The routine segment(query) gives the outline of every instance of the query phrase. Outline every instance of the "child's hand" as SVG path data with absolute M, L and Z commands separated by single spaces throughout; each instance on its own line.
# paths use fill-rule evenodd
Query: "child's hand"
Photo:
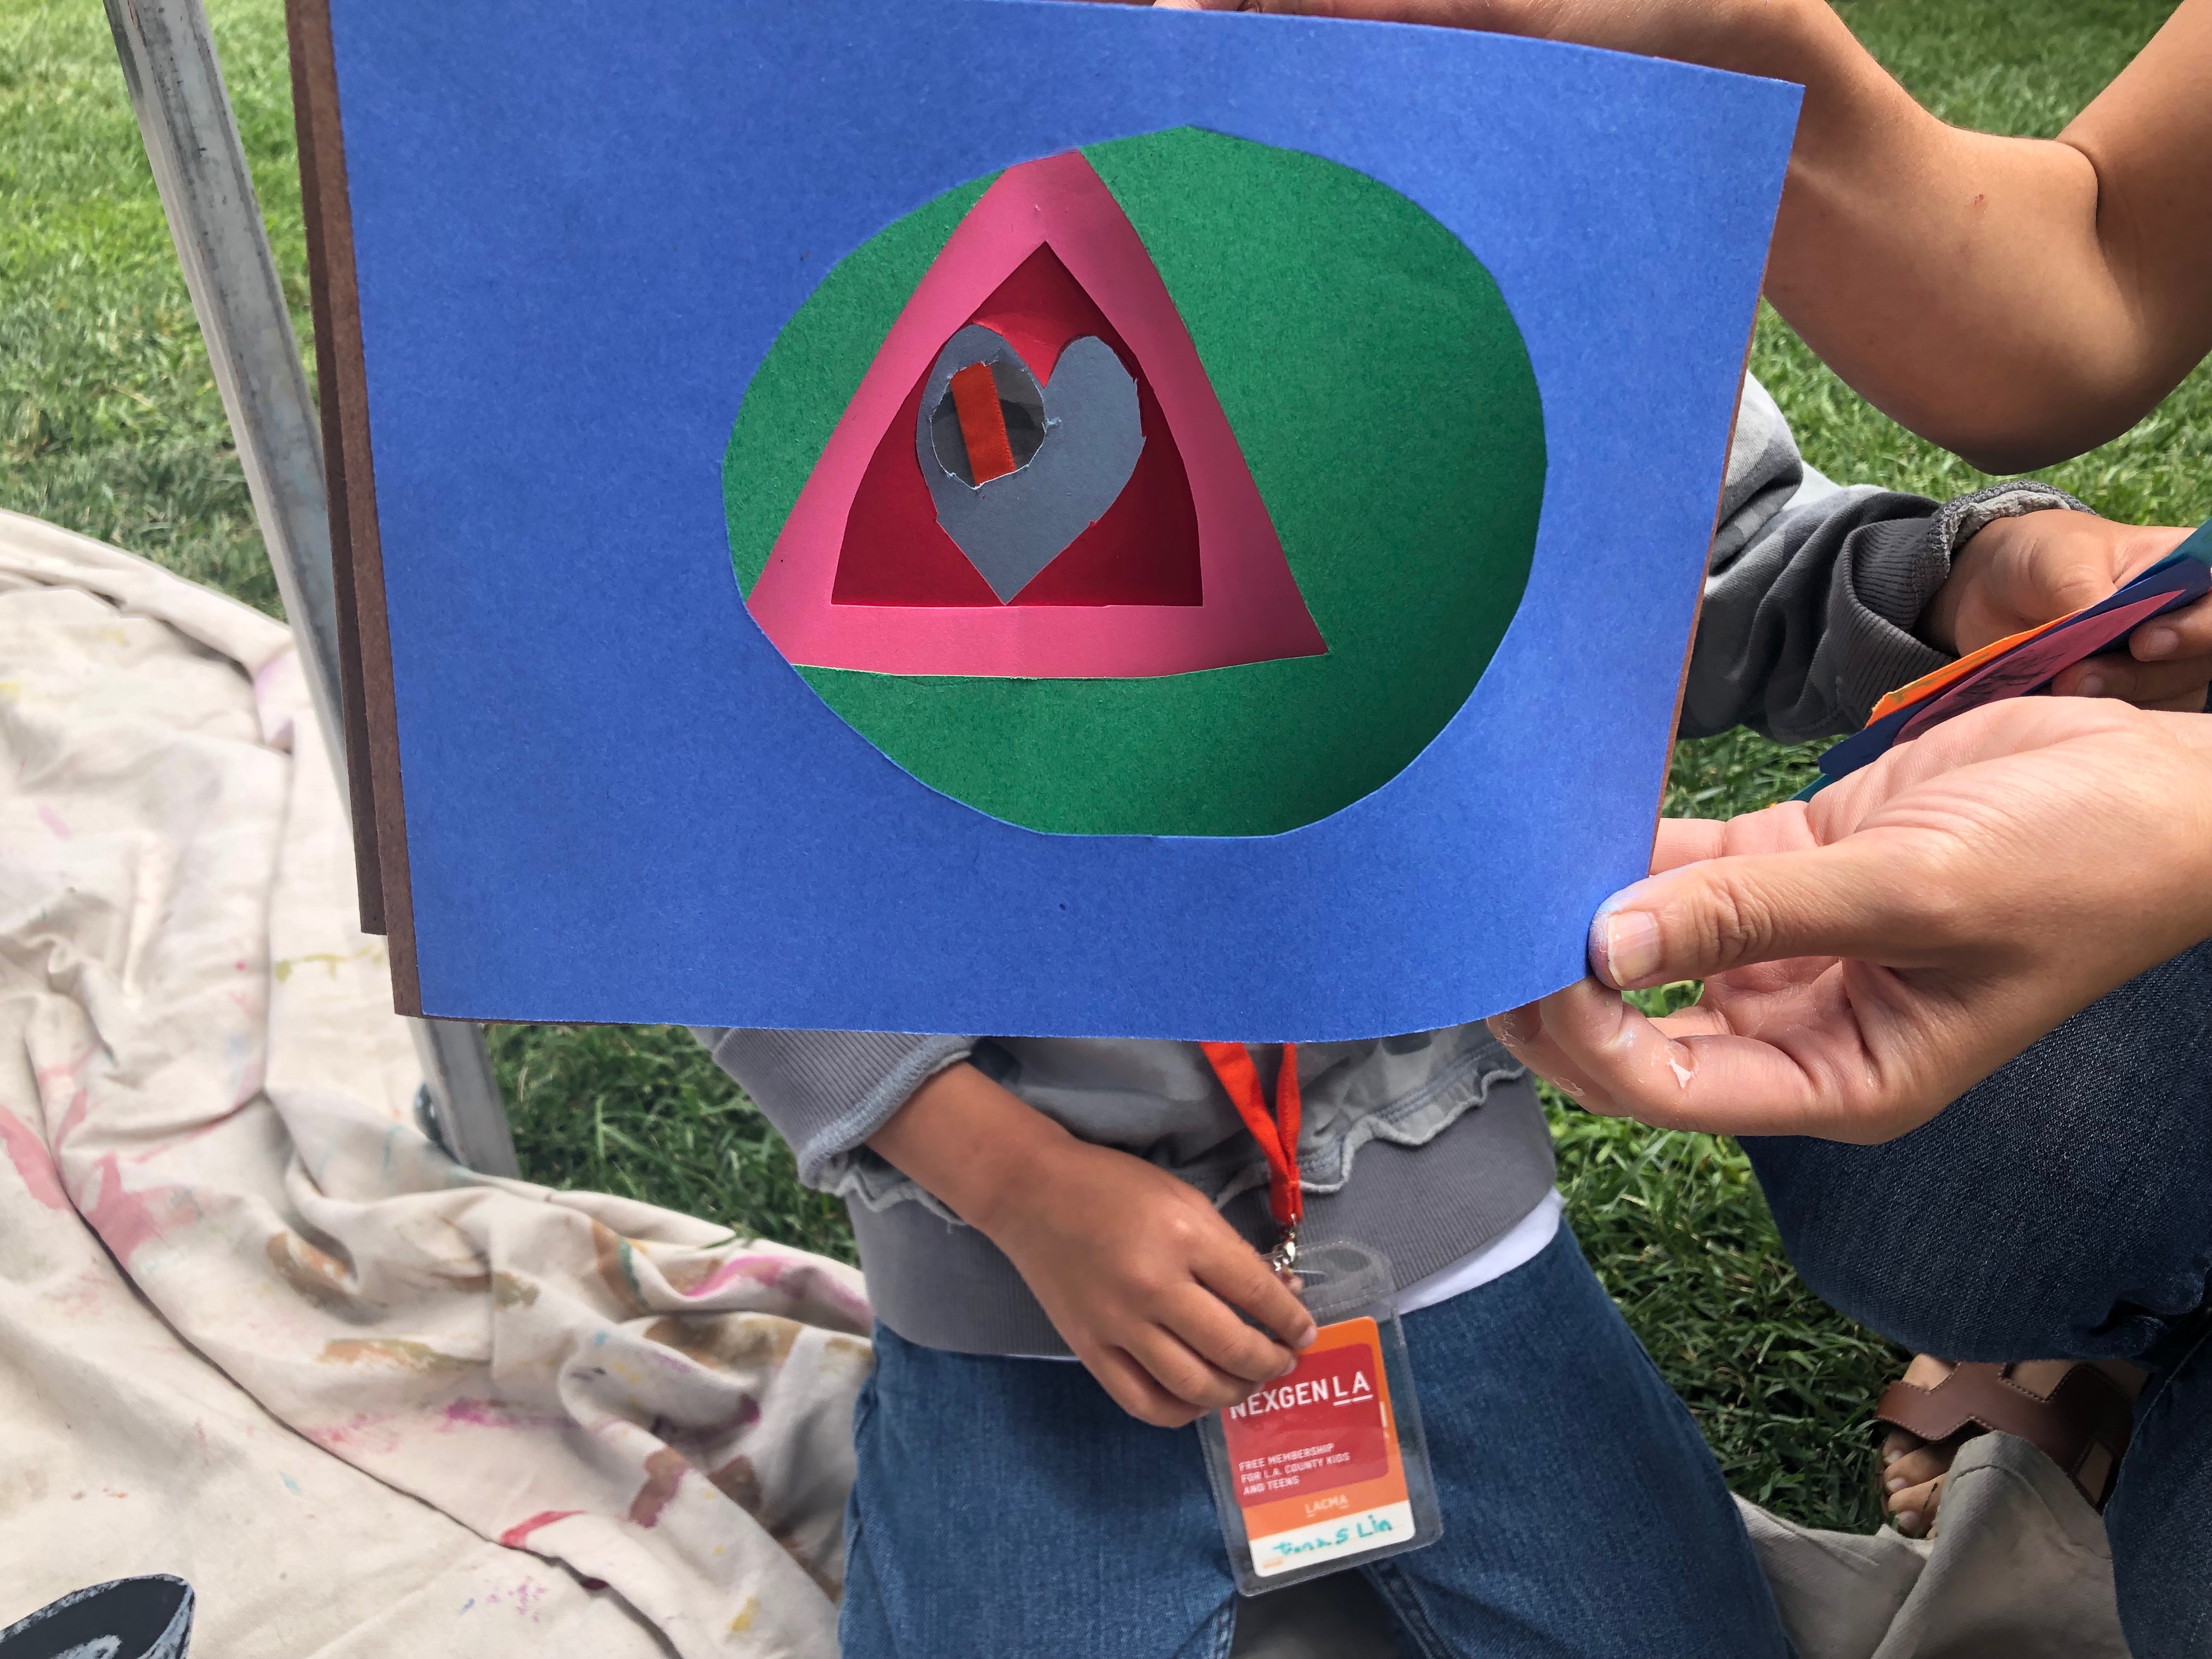
M 961 1064 L 931 1078 L 868 1142 L 874 1150 L 992 1239 L 1008 1255 L 1069 1346 L 1119 1404 L 1145 1422 L 1173 1428 L 1247 1397 L 1256 1386 L 1286 1373 L 1316 1327 L 1297 1297 L 1195 1188 L 1136 1157 L 1084 1143 L 972 1067 Z
M 1139 1158 L 1069 1139 L 1040 1159 L 981 1226 L 1013 1262 L 1067 1344 L 1120 1405 L 1141 1420 L 1163 1427 L 1182 1427 L 1208 1411 L 1241 1402 L 1261 1384 L 1285 1374 L 1316 1330 L 1314 1319 L 1261 1256 L 1196 1189 Z M 1239 1309 L 1282 1339 L 1278 1342 L 1239 1316 Z
M 2189 532 L 2182 529 L 2130 527 L 2079 512 L 2050 509 L 1996 520 L 1972 536 L 1958 554 L 1951 574 L 1920 619 L 1920 632 L 1931 642 L 1960 654 L 2100 601 L 2169 553 Z M 2212 675 L 2212 595 L 2193 605 L 2146 623 L 2130 637 L 2128 651 L 2088 659 L 2065 670 L 2051 684 L 2055 694 L 2119 697 L 2151 709 L 2202 711 Z

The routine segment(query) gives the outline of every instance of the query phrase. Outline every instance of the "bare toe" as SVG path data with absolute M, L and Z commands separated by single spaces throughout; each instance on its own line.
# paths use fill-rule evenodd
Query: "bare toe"
M 1917 1437 L 1901 1428 L 1888 1425 L 1878 1447 L 1878 1466 L 1885 1471 L 1895 1462 L 1927 1443 Z
M 1890 1492 L 1886 1501 L 1891 1521 L 1899 1533 L 1911 1539 L 1932 1535 L 1946 1476 L 1940 1474 L 1926 1481 Z
M 1894 1516 L 1898 1510 L 1896 1494 L 1917 1491 L 1948 1474 L 1964 1437 L 1930 1443 L 1895 1425 L 1887 1425 L 1878 1447 L 1876 1480 L 1885 1504 Z M 1914 1355 L 1900 1380 L 1920 1389 L 1933 1389 L 1951 1375 L 1954 1368 L 1953 1362 L 1924 1353 Z M 1916 1504 L 1912 1510 L 1917 1522 L 1926 1521 Z M 1908 1531 L 1908 1535 L 1919 1535 L 1918 1531 Z
M 1960 1442 L 1954 1440 L 1918 1445 L 1887 1463 L 1882 1469 L 1881 1484 L 1885 1492 L 1892 1493 L 1910 1487 L 1917 1487 L 1948 1473 L 1960 1448 Z

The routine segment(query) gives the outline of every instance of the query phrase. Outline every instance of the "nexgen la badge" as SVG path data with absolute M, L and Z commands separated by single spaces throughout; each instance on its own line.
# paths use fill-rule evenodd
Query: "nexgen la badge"
M 1302 1249 L 1295 1271 L 1320 1330 L 1291 1373 L 1199 1424 L 1212 1494 L 1237 1589 L 1249 1596 L 1435 1542 L 1443 1531 L 1389 1264 L 1381 1253 L 1346 1240 Z
M 1413 1538 L 1415 1522 L 1391 1416 L 1378 1327 L 1373 1318 L 1361 1318 L 1324 1328 L 1290 1375 L 1221 1413 L 1227 1461 L 1255 1574 L 1270 1578 L 1290 1569 L 1356 1557 Z

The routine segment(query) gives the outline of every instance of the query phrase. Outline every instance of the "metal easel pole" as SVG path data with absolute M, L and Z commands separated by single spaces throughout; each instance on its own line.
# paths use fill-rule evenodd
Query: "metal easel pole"
M 309 686 L 327 752 L 337 768 L 340 798 L 347 799 L 340 657 L 327 498 L 319 426 L 201 0 L 104 0 L 126 84 Z M 445 1144 L 468 1168 L 501 1176 L 518 1173 L 515 1152 L 480 1026 L 459 1022 L 410 1020 L 434 1123 Z

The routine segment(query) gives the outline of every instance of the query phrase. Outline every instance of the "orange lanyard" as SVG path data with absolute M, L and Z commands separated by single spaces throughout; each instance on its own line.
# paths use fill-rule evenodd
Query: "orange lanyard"
M 1295 1043 L 1284 1043 L 1273 1113 L 1264 1099 L 1257 1071 L 1247 1048 L 1239 1042 L 1205 1042 L 1200 1044 L 1215 1073 L 1266 1158 L 1269 1171 L 1269 1205 L 1272 1216 L 1284 1230 L 1284 1240 L 1275 1254 L 1282 1266 L 1295 1259 L 1297 1235 L 1304 1208 L 1297 1156 L 1301 1108 Z

